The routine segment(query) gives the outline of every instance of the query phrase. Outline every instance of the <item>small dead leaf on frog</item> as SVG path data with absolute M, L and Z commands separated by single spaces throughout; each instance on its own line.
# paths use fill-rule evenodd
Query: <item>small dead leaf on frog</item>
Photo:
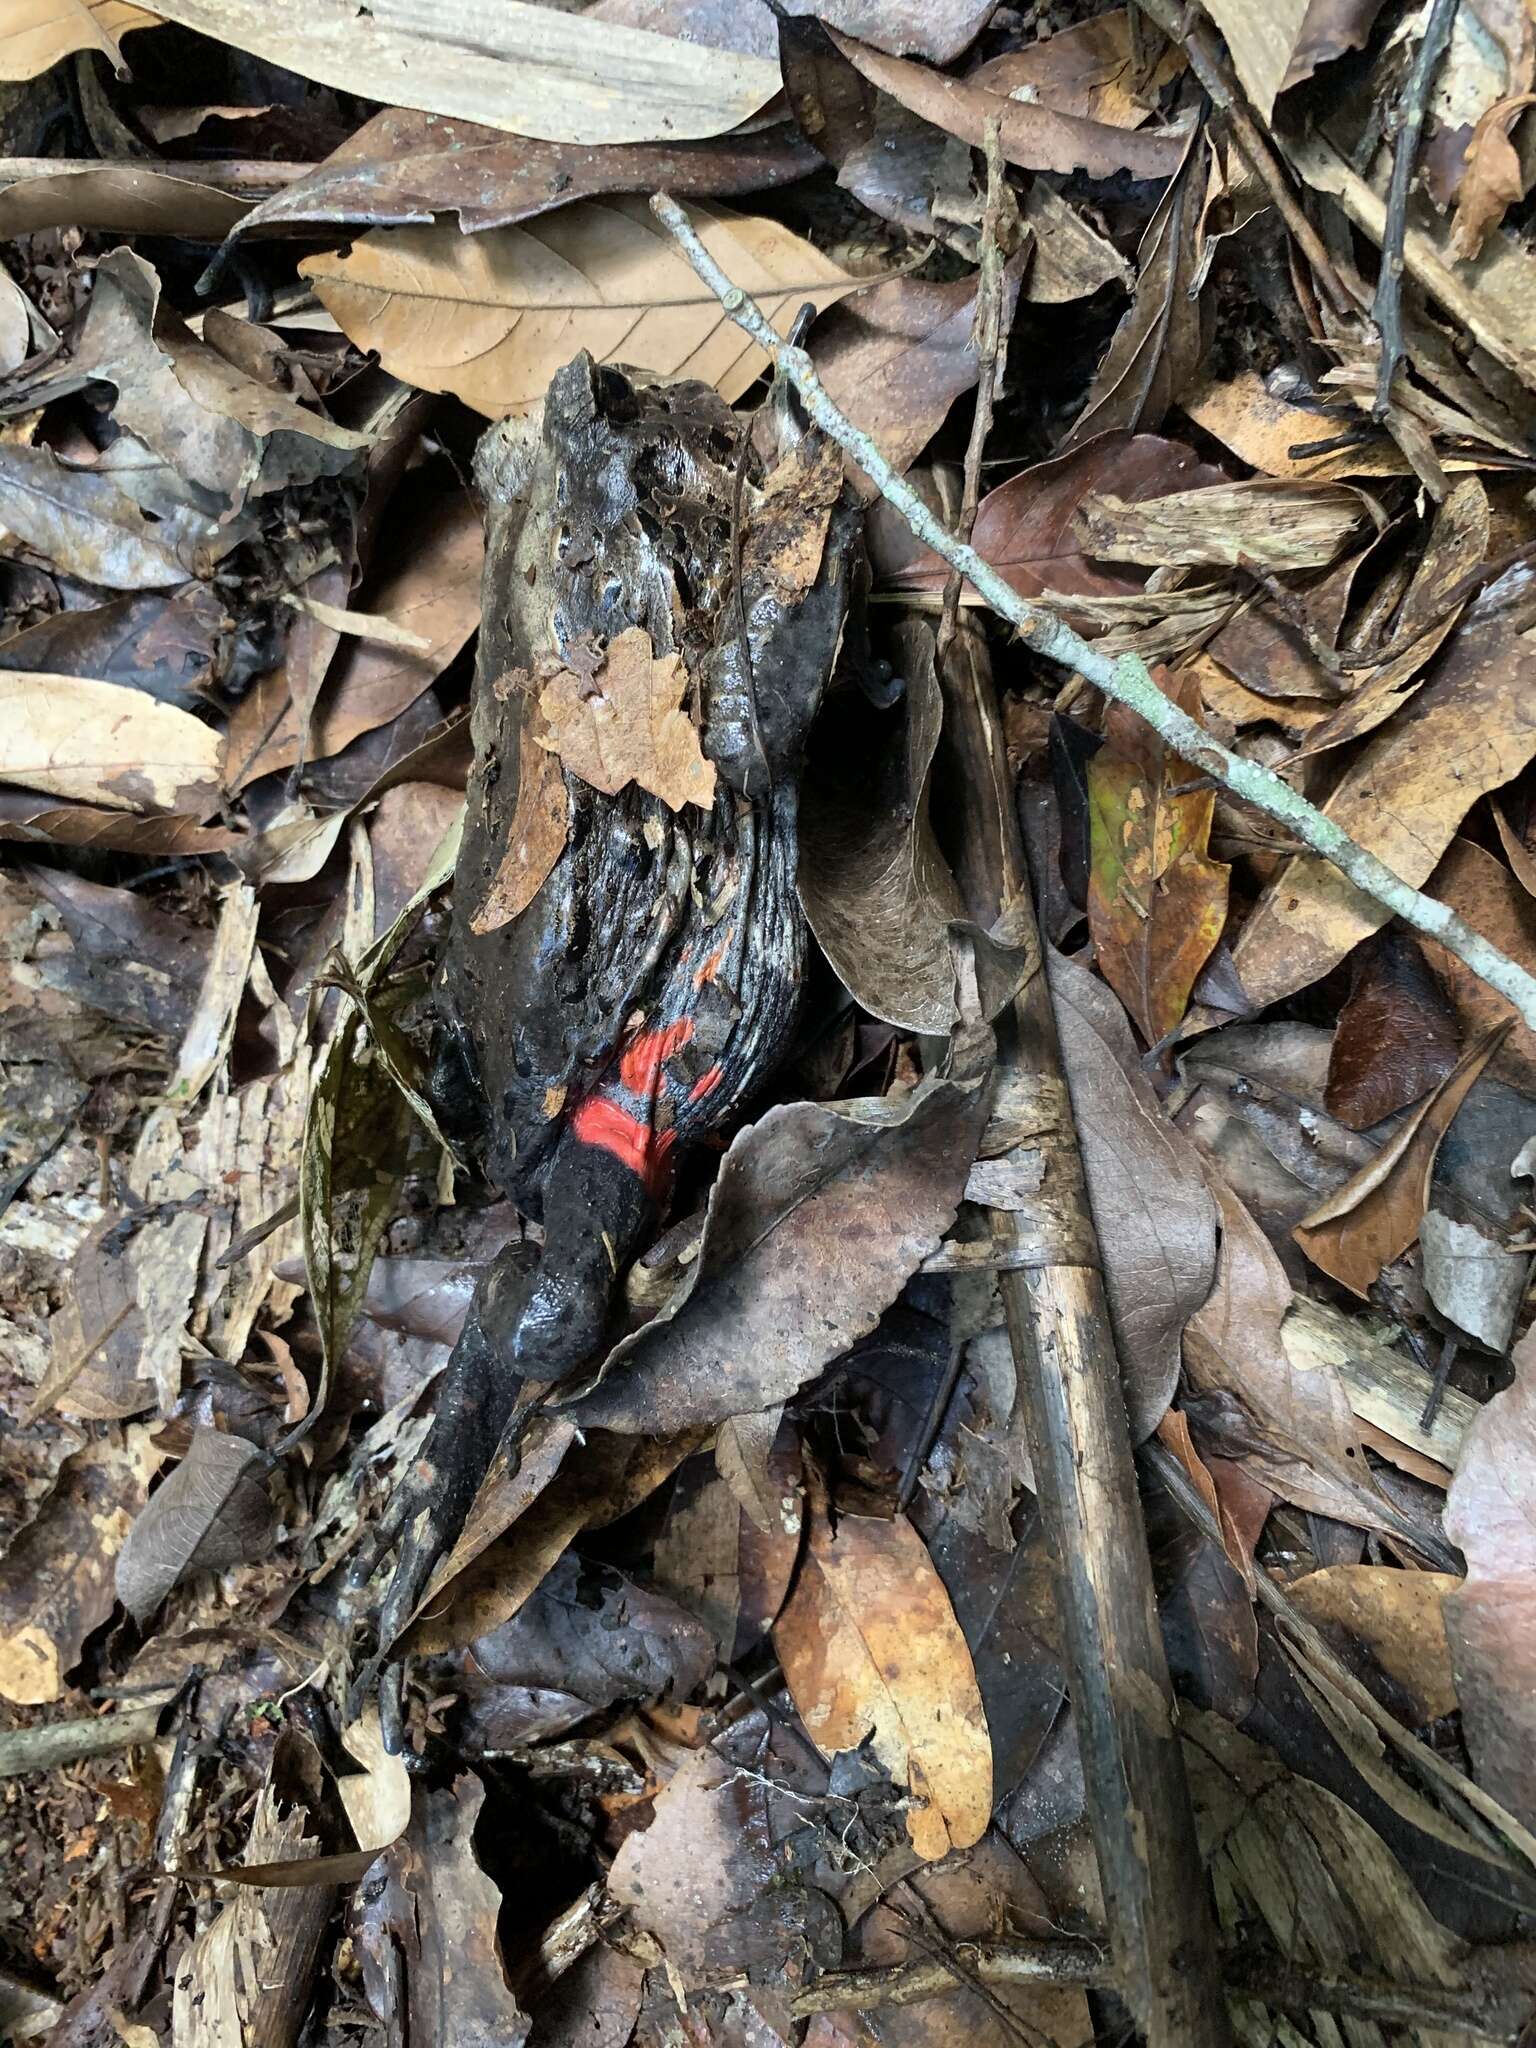
M 494 931 L 519 915 L 532 901 L 564 853 L 569 833 L 569 798 L 559 757 L 525 729 L 519 753 L 519 783 L 514 813 L 500 863 L 481 904 L 471 917 L 471 928 L 477 935 Z
M 681 705 L 689 682 L 680 655 L 656 656 L 647 630 L 636 626 L 617 636 L 591 681 L 567 668 L 544 683 L 538 703 L 548 730 L 536 743 L 558 755 L 567 770 L 603 793 L 613 795 L 633 781 L 677 811 L 690 802 L 708 810 L 714 799 L 716 770 L 702 755 L 698 731 Z

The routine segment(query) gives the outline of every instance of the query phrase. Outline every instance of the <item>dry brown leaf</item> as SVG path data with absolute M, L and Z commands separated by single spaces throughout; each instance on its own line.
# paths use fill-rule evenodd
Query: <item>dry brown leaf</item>
M 127 70 L 118 39 L 133 30 L 157 26 L 162 18 L 123 0 L 8 0 L 0 30 L 0 80 L 21 81 L 37 76 L 76 52 L 99 51 L 121 75 Z
M 198 1426 L 186 1454 L 140 1512 L 116 1560 L 116 1593 L 141 1626 L 183 1576 L 194 1571 L 253 1561 L 269 1549 L 275 1525 L 272 1508 L 264 1487 L 248 1468 L 261 1457 L 255 1444 L 210 1427 Z
M 1235 70 L 1261 122 L 1268 124 L 1277 95 L 1288 81 L 1308 12 L 1310 0 L 1271 0 L 1264 7 L 1252 7 L 1243 0 L 1206 0 L 1205 9 L 1226 41 Z
M 1086 552 L 1098 558 L 1147 565 L 1245 565 L 1279 572 L 1326 565 L 1335 560 L 1370 517 L 1373 509 L 1365 495 L 1344 485 L 1257 478 L 1243 482 L 1213 485 L 1132 504 L 1109 494 L 1086 496 L 1076 519 Z
M 58 675 L 0 672 L 0 777 L 47 794 L 128 811 L 176 811 L 196 820 L 205 817 L 217 807 L 220 740 L 215 730 L 187 712 L 125 686 Z
M 1499 225 L 1507 209 L 1523 198 L 1526 180 L 1520 158 L 1510 138 L 1510 130 L 1522 112 L 1536 102 L 1536 95 L 1525 93 L 1499 101 L 1479 117 L 1465 152 L 1465 167 L 1458 187 L 1450 247 L 1456 258 L 1475 259 L 1488 232 Z
M 566 770 L 605 794 L 613 795 L 633 781 L 677 811 L 690 801 L 706 810 L 713 804 L 717 771 L 703 758 L 698 731 L 681 704 L 689 681 L 680 655 L 656 656 L 646 629 L 633 626 L 612 641 L 599 667 L 589 674 L 561 668 L 541 684 L 538 708 L 547 725 L 536 744 L 558 755 Z M 527 687 L 526 680 L 519 674 L 508 679 L 507 688 Z
M 1436 1152 L 1466 1095 L 1510 1028 L 1508 1020 L 1494 1026 L 1462 1059 L 1369 1164 L 1306 1216 L 1292 1234 L 1313 1263 L 1363 1298 L 1388 1264 L 1414 1243 L 1424 1214 Z
M 450 226 L 374 230 L 346 251 L 307 258 L 301 266 L 324 304 L 356 345 L 378 351 L 385 368 L 429 390 L 452 392 L 491 417 L 525 411 L 542 399 L 554 372 L 584 347 L 598 359 L 711 383 L 730 402 L 741 396 L 763 368 L 763 353 L 737 329 L 640 198 L 580 201 L 531 223 L 466 236 Z M 782 333 L 806 300 L 827 307 L 855 287 L 855 280 L 831 259 L 775 221 L 695 204 L 689 215 L 706 246 L 734 281 L 749 291 Z
M 1433 1721 L 1457 1711 L 1457 1697 L 1441 1604 L 1462 1582 L 1452 1575 L 1379 1566 L 1343 1565 L 1323 1568 L 1288 1583 L 1287 1598 L 1317 1625 L 1338 1625 L 1365 1645 L 1385 1673 L 1409 1695 L 1423 1723 Z
M 1177 170 L 1187 147 L 1188 136 L 1164 131 L 1145 133 L 1059 112 L 1049 106 L 1010 97 L 1009 89 L 989 90 L 986 85 L 945 75 L 919 63 L 885 54 L 834 30 L 828 30 L 837 49 L 872 83 L 925 120 L 979 149 L 984 143 L 988 122 L 998 120 L 1004 159 L 1027 169 L 1108 178 L 1126 170 L 1137 179 L 1168 178 Z
M 1522 615 L 1503 606 L 1528 591 L 1536 577 L 1516 567 L 1470 609 L 1405 718 L 1394 720 L 1369 738 L 1323 807 L 1323 812 L 1413 886 L 1423 886 L 1477 797 L 1513 779 L 1536 752 L 1536 645 L 1521 631 Z M 1320 856 L 1306 855 L 1287 861 L 1237 938 L 1232 954 L 1240 980 L 1256 1008 L 1265 1007 L 1319 979 L 1389 915 Z
M 250 210 L 250 201 L 220 186 L 123 160 L 107 164 L 93 164 L 0 182 L 0 238 L 55 228 L 87 226 L 101 231 L 188 236 L 213 241 L 228 233 Z
M 0 1696 L 23 1705 L 58 1700 L 86 1637 L 109 1617 L 114 1603 L 113 1566 L 161 1459 L 147 1424 L 135 1424 L 93 1440 L 66 1459 L 57 1485 L 36 1518 L 11 1545 L 0 1567 Z
M 1536 902 L 1497 858 L 1475 842 L 1458 835 L 1431 879 L 1431 892 L 1449 904 L 1477 930 L 1528 969 L 1536 970 Z M 1496 1071 L 1528 1090 L 1536 1085 L 1536 1030 L 1515 1015 L 1512 1005 L 1437 941 L 1422 941 L 1427 958 L 1451 1000 L 1464 1030 L 1470 1037 L 1498 1021 L 1512 1021 L 1512 1030 L 1496 1057 Z
M 1057 112 L 1125 129 L 1145 126 L 1161 91 L 1184 67 L 1185 60 L 1177 45 L 1167 44 L 1146 78 L 1139 77 L 1139 54 L 1133 47 L 1129 9 L 1117 8 L 1061 29 L 978 66 L 967 81 L 988 91 L 1025 101 L 1041 101 Z
M 1446 1535 L 1466 1553 L 1467 1579 L 1445 1602 L 1444 1614 L 1469 1744 L 1481 1782 L 1527 1823 L 1536 1822 L 1536 1492 L 1536 1332 L 1528 1332 L 1513 1352 L 1515 1380 L 1480 1411 L 1468 1432 L 1446 1506 Z
M 894 1782 L 911 1786 L 907 1824 L 914 1848 L 927 1861 L 978 1842 L 990 1820 L 993 1783 L 991 1744 L 969 1649 L 926 1547 L 904 1516 L 883 1520 L 840 1516 L 835 1534 L 824 1508 L 814 1515 L 799 1579 L 772 1633 L 794 1703 L 808 1731 L 826 1755 L 857 1749 L 866 1739 Z
M 349 94 L 485 123 L 493 128 L 545 139 L 608 143 L 710 136 L 736 127 L 780 90 L 776 63 L 517 0 L 376 0 L 363 7 L 346 0 L 309 0 L 303 8 L 272 9 L 262 0 L 169 0 L 162 17 Z
M 1360 416 L 1352 407 L 1329 413 L 1292 404 L 1272 394 L 1256 371 L 1242 370 L 1220 379 L 1205 368 L 1181 397 L 1180 409 L 1253 468 L 1271 477 L 1291 477 L 1310 481 L 1411 473 L 1406 459 L 1386 434 L 1312 456 L 1291 454 L 1292 449 L 1331 439 Z M 1453 460 L 1447 465 L 1453 468 L 1470 466 Z

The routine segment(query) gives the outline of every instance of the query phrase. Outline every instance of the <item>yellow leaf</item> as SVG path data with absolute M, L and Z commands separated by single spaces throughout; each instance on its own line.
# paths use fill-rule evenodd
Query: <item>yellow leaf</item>
M 121 810 L 176 810 L 202 819 L 216 807 L 220 735 L 188 712 L 125 686 L 68 676 L 18 671 L 0 675 L 0 779 L 52 794 Z
M 386 369 L 428 390 L 452 392 L 491 418 L 526 410 L 542 399 L 552 374 L 579 351 L 669 376 L 701 379 L 734 402 L 763 368 L 763 354 L 727 317 L 639 197 L 578 202 L 530 222 L 468 236 L 449 224 L 371 231 L 340 252 L 315 255 L 299 266 L 348 337 L 361 348 L 377 350 Z M 735 281 L 753 294 L 779 332 L 785 332 L 806 299 L 824 308 L 855 288 L 856 280 L 809 243 L 772 220 L 696 205 L 689 214 L 706 246 Z

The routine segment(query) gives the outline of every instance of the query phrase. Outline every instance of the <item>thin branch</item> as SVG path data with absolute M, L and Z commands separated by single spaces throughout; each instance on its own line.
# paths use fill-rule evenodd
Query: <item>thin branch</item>
M 1393 1982 L 1341 1973 L 1322 1978 L 1277 1959 L 1238 1952 L 1222 1958 L 1223 1973 L 1232 1992 L 1296 2014 L 1316 2010 L 1392 2024 L 1454 2029 L 1479 2039 L 1508 2043 L 1517 2036 L 1530 2002 L 1515 1989 L 1503 2001 L 1490 2001 L 1482 1987 L 1452 1990 L 1440 1985 Z M 1003 1943 L 965 1943 L 957 1945 L 972 1973 L 984 1984 L 1000 1987 L 1072 1986 L 1112 1988 L 1114 1978 L 1105 1949 L 1090 1941 L 1066 1939 Z M 946 1963 L 923 1960 L 894 1966 L 825 1974 L 796 1996 L 791 2009 L 797 2018 L 826 2011 L 866 2011 L 912 2004 L 956 1993 L 955 1974 Z
M 76 1720 L 50 1723 L 0 1733 L 0 1778 L 55 1768 L 62 1765 L 146 1744 L 154 1739 L 162 1704 L 121 1710 Z
M 946 529 L 861 430 L 852 425 L 826 394 L 806 351 L 786 345 L 748 294 L 725 274 L 698 238 L 681 207 L 665 194 L 652 199 L 652 210 L 678 242 L 696 273 L 714 291 L 728 315 L 758 344 L 796 388 L 811 418 L 850 454 L 919 539 L 968 579 L 991 609 L 1014 625 L 1033 651 L 1070 669 L 1138 713 L 1174 752 L 1277 821 L 1342 872 L 1365 897 L 1442 945 L 1513 1005 L 1528 1025 L 1536 1029 L 1536 979 L 1476 931 L 1448 906 L 1412 887 L 1278 776 L 1227 748 L 1162 694 L 1143 661 L 1130 655 L 1111 657 L 1099 651 L 1053 614 L 1021 598 L 990 564 Z
M 1386 418 L 1391 404 L 1391 388 L 1398 365 L 1405 353 L 1402 325 L 1402 288 L 1407 205 L 1431 88 L 1450 38 L 1460 0 L 1434 0 L 1399 107 L 1383 239 L 1373 313 L 1381 344 L 1373 416 L 1378 423 Z

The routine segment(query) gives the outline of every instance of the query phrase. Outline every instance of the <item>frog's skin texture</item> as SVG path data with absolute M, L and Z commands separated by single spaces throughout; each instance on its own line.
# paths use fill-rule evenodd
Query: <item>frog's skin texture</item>
M 738 594 L 732 572 L 764 464 L 746 450 L 743 425 L 710 388 L 598 367 L 583 353 L 554 378 L 540 420 L 504 422 L 483 437 L 475 469 L 486 507 L 488 548 L 472 725 L 475 749 L 431 1089 L 447 1128 L 483 1159 L 487 1176 L 545 1231 L 535 1267 L 519 1247 L 488 1271 L 447 1373 L 432 1433 L 396 1517 L 402 1553 L 381 1621 L 381 1648 L 408 1617 L 432 1564 L 455 1536 L 523 1382 L 558 1383 L 598 1359 L 609 1335 L 616 1280 L 657 1223 L 679 1150 L 732 1115 L 781 1058 L 793 1025 L 809 940 L 796 892 L 797 798 L 802 748 L 863 589 L 859 512 L 848 494 L 833 508 L 818 580 L 788 606 L 748 567 Z M 493 688 L 506 675 L 598 647 L 638 624 L 658 655 L 679 654 L 698 697 L 705 750 L 719 774 L 714 808 L 674 811 L 633 784 L 611 797 L 568 775 L 569 843 L 537 895 L 512 922 L 477 932 L 473 919 L 500 867 L 513 817 L 530 692 Z M 774 462 L 802 432 L 777 396 L 770 409 Z

